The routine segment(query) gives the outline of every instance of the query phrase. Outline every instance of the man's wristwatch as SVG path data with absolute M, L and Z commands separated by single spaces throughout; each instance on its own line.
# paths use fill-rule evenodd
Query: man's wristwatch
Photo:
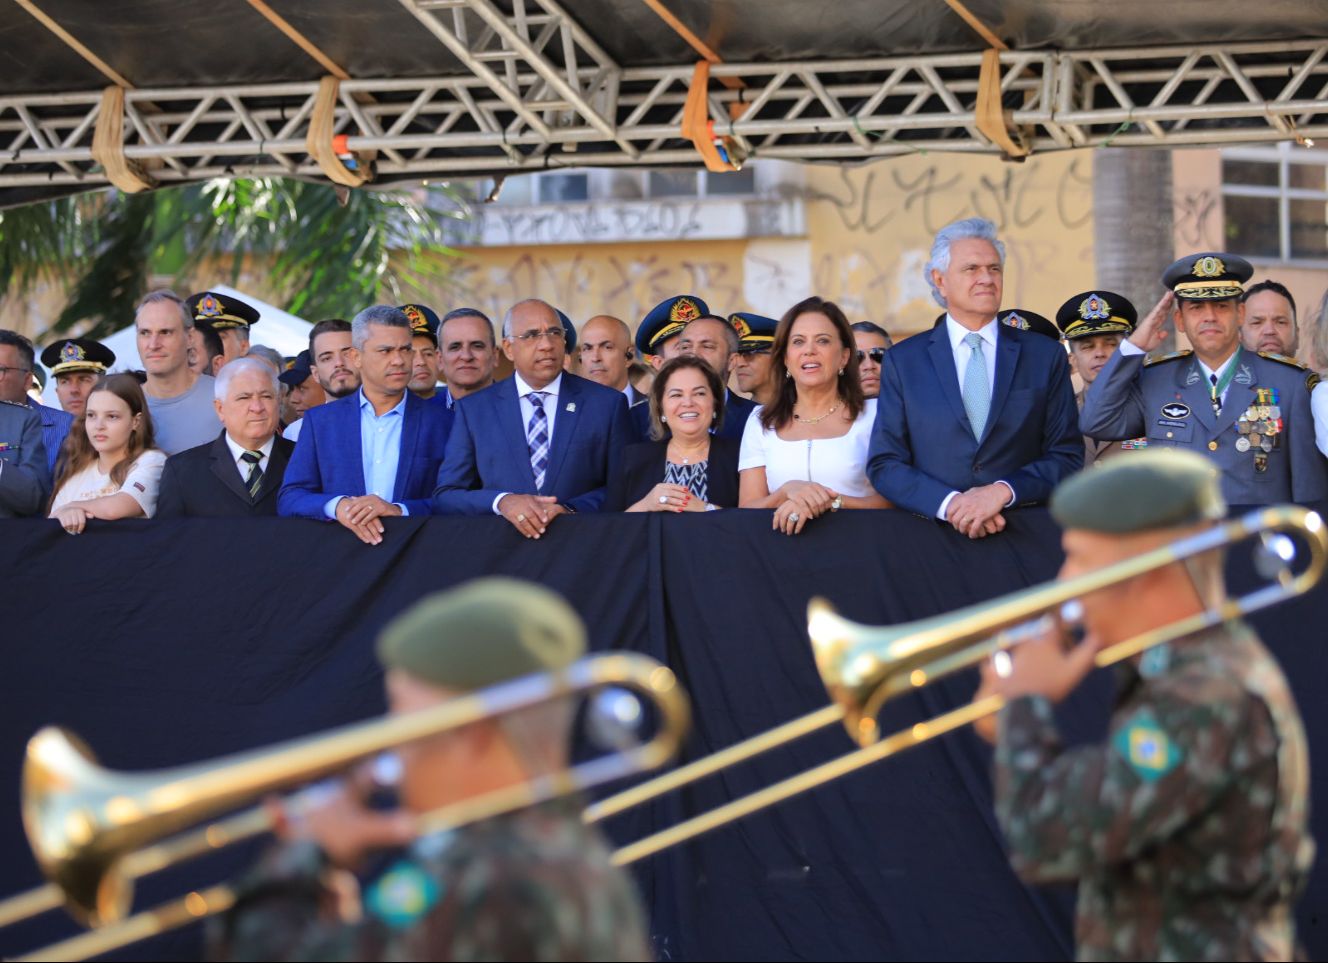
M 842 506 L 842 496 L 837 494 L 830 504 L 830 510 L 833 512 L 837 512 Z

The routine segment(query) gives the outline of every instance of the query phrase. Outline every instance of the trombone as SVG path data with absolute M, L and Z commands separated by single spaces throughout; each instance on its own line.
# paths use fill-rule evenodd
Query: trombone
M 1098 651 L 1095 665 L 1102 669 L 1156 646 L 1252 613 L 1309 591 L 1321 578 L 1328 560 L 1328 532 L 1319 514 L 1297 506 L 1286 505 L 1263 508 L 1131 558 L 1068 580 L 1050 582 L 943 615 L 892 627 L 865 627 L 841 617 L 824 599 L 813 599 L 808 608 L 808 630 L 817 667 L 832 700 L 831 704 L 594 804 L 585 812 L 588 822 L 601 821 L 696 780 L 840 721 L 860 748 L 624 846 L 612 855 L 615 865 L 627 865 L 1000 711 L 1004 698 L 993 694 L 881 738 L 877 718 L 885 701 L 967 667 L 971 667 L 1031 636 L 1040 619 L 1088 594 L 1178 562 L 1258 537 L 1261 543 L 1256 561 L 1268 584 L 1206 610 Z M 1296 532 L 1308 543 L 1308 565 L 1297 575 L 1291 569 L 1298 552 L 1286 532 Z
M 132 878 L 214 848 L 222 834 L 241 839 L 271 829 L 271 819 L 254 810 L 147 850 L 142 847 L 198 821 L 276 789 L 323 776 L 389 748 L 575 694 L 611 687 L 631 690 L 655 703 L 660 720 L 651 740 L 521 784 L 465 800 L 419 817 L 422 833 L 473 822 L 659 766 L 675 753 L 689 725 L 689 703 L 671 671 L 654 660 L 637 654 L 616 653 L 588 657 L 557 673 L 533 675 L 468 694 L 418 712 L 353 724 L 319 734 L 201 764 L 143 774 L 119 774 L 100 768 L 79 739 L 57 728 L 42 729 L 30 740 L 23 772 L 22 819 L 39 867 L 80 922 L 98 926 L 123 920 L 132 897 Z M 208 902 L 215 907 L 226 900 L 214 889 Z

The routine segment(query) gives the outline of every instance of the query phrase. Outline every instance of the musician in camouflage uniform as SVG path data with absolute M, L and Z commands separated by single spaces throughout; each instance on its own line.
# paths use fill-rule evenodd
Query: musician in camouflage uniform
M 370 784 L 348 787 L 284 825 L 282 842 L 241 885 L 237 905 L 209 935 L 214 958 L 274 960 L 649 960 L 642 910 L 628 877 L 609 863 L 609 852 L 597 832 L 582 824 L 580 800 L 562 799 L 459 828 L 416 838 L 412 816 L 551 773 L 566 766 L 574 708 L 568 700 L 439 734 L 402 747 L 401 811 L 373 810 L 363 801 Z M 546 589 L 505 579 L 486 579 L 427 599 L 389 625 L 378 643 L 392 712 L 412 712 L 476 689 L 535 672 L 557 671 L 585 653 L 584 626 L 566 602 Z
M 1151 649 L 1120 665 L 1118 699 L 1105 743 L 1070 749 L 1061 744 L 1051 706 L 1068 694 L 1091 668 L 1100 649 L 1213 607 L 1223 598 L 1221 557 L 1218 553 L 1174 563 L 1083 598 L 1085 639 L 1068 650 L 1060 631 L 1011 650 L 1009 663 L 985 667 L 980 696 L 1000 692 L 1010 701 L 984 735 L 995 740 L 996 808 L 1016 871 L 1030 883 L 1079 880 L 1076 937 L 1079 959 L 1290 960 L 1296 951 L 1293 903 L 1312 861 L 1313 845 L 1307 834 L 1308 762 L 1302 722 L 1283 674 L 1250 627 L 1234 620 Z M 1153 450 L 1074 476 L 1054 493 L 1050 509 L 1065 530 L 1063 578 L 1108 565 L 1202 530 L 1226 513 L 1215 468 L 1195 453 Z

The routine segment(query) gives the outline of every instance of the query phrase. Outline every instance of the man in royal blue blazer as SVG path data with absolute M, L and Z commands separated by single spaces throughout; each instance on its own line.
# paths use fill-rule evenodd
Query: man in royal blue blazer
M 555 308 L 540 300 L 525 300 L 513 306 L 504 318 L 502 348 L 516 369 L 513 376 L 456 402 L 456 419 L 434 493 L 435 512 L 446 514 L 501 514 L 526 537 L 538 538 L 559 513 L 597 511 L 603 503 L 607 484 L 624 446 L 634 440 L 625 397 L 618 391 L 562 371 L 567 342 Z
M 412 370 L 412 327 L 406 315 L 397 307 L 373 306 L 359 313 L 352 322 L 352 362 L 362 378 L 359 391 L 308 411 L 277 502 L 279 515 L 335 519 L 368 544 L 380 544 L 384 530 L 381 517 L 432 513 L 431 495 L 454 418 L 452 410 L 419 399 L 407 390 Z
M 896 506 L 945 521 L 973 539 L 1003 530 L 1005 508 L 1045 501 L 1057 483 L 1083 466 L 1083 452 L 1067 357 L 1061 344 L 1036 333 L 1000 324 L 997 319 L 1003 288 L 1004 249 L 990 221 L 972 217 L 946 226 L 937 235 L 925 273 L 937 301 L 948 310 L 943 323 L 896 346 L 883 357 L 877 414 L 869 450 L 868 473 L 876 489 Z

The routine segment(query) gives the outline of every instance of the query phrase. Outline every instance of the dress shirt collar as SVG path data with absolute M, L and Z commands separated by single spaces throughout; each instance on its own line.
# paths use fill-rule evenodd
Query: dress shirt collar
M 1195 359 L 1200 367 L 1208 386 L 1211 387 L 1212 382 L 1211 379 L 1213 375 L 1217 376 L 1219 383 L 1224 374 L 1235 361 L 1240 351 L 1238 349 L 1233 351 L 1232 355 L 1217 369 L 1211 369 L 1202 361 L 1198 359 L 1196 354 Z
M 534 391 L 538 390 L 547 395 L 545 401 L 546 405 L 550 399 L 556 400 L 559 395 L 562 375 L 561 373 L 552 381 L 541 389 L 535 389 L 531 387 L 523 380 L 519 374 L 514 372 L 513 376 L 516 389 L 519 398 L 524 398 Z
M 974 332 L 955 321 L 947 312 L 945 321 L 952 352 L 957 351 L 964 342 L 965 337 L 972 332 L 980 335 L 988 347 L 994 349 L 997 343 L 998 322 L 995 317 L 976 332 Z
M 366 397 L 362 387 L 357 392 L 359 399 L 359 407 L 362 413 L 367 409 L 368 413 L 377 417 L 385 417 L 392 414 L 401 414 L 404 418 L 404 413 L 408 398 L 410 394 L 408 390 L 404 392 L 400 401 L 391 409 L 390 409 L 381 416 L 377 416 L 375 409 L 371 401 Z
M 227 432 L 224 437 L 233 459 L 238 465 L 241 461 L 242 454 L 248 450 L 236 442 Z M 260 466 L 269 460 L 275 444 L 275 435 L 257 450 L 264 456 Z

